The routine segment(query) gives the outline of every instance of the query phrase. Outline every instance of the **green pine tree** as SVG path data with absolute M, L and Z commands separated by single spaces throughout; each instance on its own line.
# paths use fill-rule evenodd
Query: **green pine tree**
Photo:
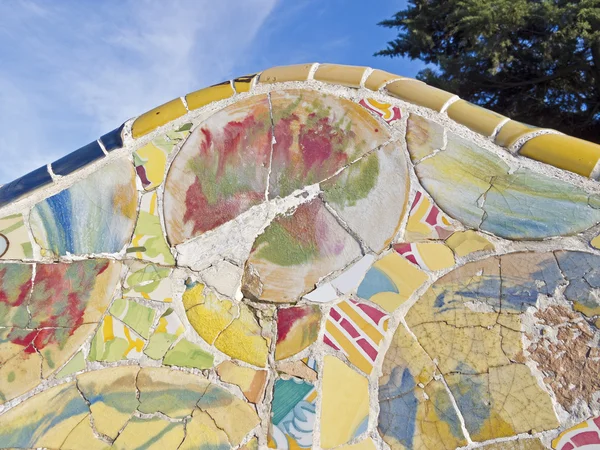
M 462 98 L 520 121 L 539 126 L 551 128 L 592 141 L 600 142 L 600 0 L 409 0 L 408 7 L 379 25 L 400 30 L 397 38 L 376 55 L 409 57 L 427 62 L 429 67 L 419 72 L 417 78 L 429 84 L 457 94 Z

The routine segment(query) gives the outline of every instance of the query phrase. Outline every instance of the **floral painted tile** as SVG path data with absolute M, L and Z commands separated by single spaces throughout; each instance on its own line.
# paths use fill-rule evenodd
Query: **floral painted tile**
M 15 214 L 0 219 L 0 259 L 29 259 L 33 257 L 32 245 L 25 225 L 23 216 L 20 214 Z
M 132 300 L 122 299 L 116 299 L 109 310 L 110 313 L 139 334 L 143 339 L 148 339 L 150 328 L 154 322 L 155 310 L 151 308 L 138 303 Z
M 320 182 L 333 175 L 338 170 L 386 142 L 391 135 L 362 107 L 350 101 L 314 91 L 289 90 L 272 92 L 270 96 L 272 107 L 275 140 L 269 182 L 269 198 L 285 197 L 297 189 Z
M 183 300 L 189 322 L 203 340 L 229 356 L 256 366 L 263 366 L 267 363 L 268 347 L 268 342 L 262 335 L 262 329 L 248 305 L 235 303 L 229 300 L 220 300 L 214 293 L 205 289 L 204 285 L 196 282 L 188 281 L 186 291 L 183 296 Z
M 342 268 L 360 256 L 360 246 L 340 225 L 319 199 L 314 199 L 308 203 L 300 205 L 290 216 L 278 216 L 256 240 L 246 265 L 242 286 L 243 293 L 250 297 L 272 302 L 286 302 L 295 301 L 310 290 L 319 279 L 333 271 Z
M 512 239 L 540 239 L 552 236 L 568 235 L 580 232 L 600 222 L 600 197 L 571 184 L 525 168 L 513 170 L 500 157 L 450 132 L 446 149 L 418 163 L 415 167 L 417 175 L 423 186 L 444 211 L 467 226 L 489 232 L 501 237 Z M 411 155 L 420 152 L 421 147 L 408 144 Z
M 177 314 L 172 308 L 168 308 L 161 316 L 158 324 L 150 338 L 148 344 L 144 350 L 144 354 L 153 359 L 158 360 L 163 358 L 167 351 L 180 335 L 185 332 L 185 328 Z
M 166 241 L 158 213 L 157 193 L 155 191 L 142 195 L 138 213 L 138 216 L 132 240 L 126 252 L 136 258 L 160 264 L 169 265 L 174 265 L 175 261 L 170 249 Z
M 233 384 L 239 387 L 246 398 L 250 402 L 256 404 L 260 402 L 264 395 L 266 387 L 268 372 L 264 370 L 257 370 L 250 368 L 241 366 L 231 361 L 224 361 L 215 368 L 220 379 L 224 382 Z
M 163 364 L 167 366 L 174 366 L 201 369 L 206 369 L 212 367 L 214 358 L 211 354 L 204 350 L 198 345 L 191 342 L 185 339 L 182 339 L 167 352 L 163 360 Z
M 281 360 L 290 357 L 300 352 L 315 342 L 318 336 L 321 318 L 320 308 L 316 306 L 299 306 L 295 307 L 278 309 L 277 322 L 277 340 L 275 352 L 275 360 Z
M 289 379 L 277 379 L 274 386 L 269 434 L 268 447 L 277 449 L 298 448 L 313 448 L 313 434 L 316 417 L 316 406 L 317 392 L 313 384 L 294 378 Z
M 369 399 L 368 380 L 335 357 L 326 354 L 324 358 L 322 386 L 322 400 L 320 421 L 321 439 L 321 448 L 332 448 L 344 444 L 367 431 L 369 412 Z
M 452 250 L 447 246 L 441 243 L 426 242 L 428 243 L 418 243 L 414 244 L 408 243 L 397 244 L 393 246 L 394 250 L 412 263 L 425 270 L 434 271 L 443 270 L 454 266 L 455 262 L 454 256 Z
M 370 111 L 374 114 L 382 118 L 386 123 L 391 124 L 396 121 L 401 119 L 402 116 L 400 108 L 389 103 L 379 101 L 375 99 L 371 98 L 364 98 L 359 101 L 360 105 L 364 107 Z
M 409 187 L 408 169 L 404 154 L 396 143 L 391 143 L 353 163 L 339 174 L 322 183 L 323 198 L 336 212 L 352 231 L 363 240 L 372 251 L 380 252 L 391 242 L 399 229 L 406 206 Z
M 357 291 L 358 297 L 371 301 L 377 304 L 387 311 L 392 312 L 409 298 L 428 278 L 426 274 L 395 252 L 388 254 L 376 262 L 367 272 Z
M 406 241 L 412 242 L 430 239 L 444 239 L 451 235 L 454 228 L 449 219 L 424 193 L 418 190 L 412 203 L 404 237 Z
M 172 269 L 167 267 L 163 267 L 153 264 L 148 264 L 138 261 L 128 262 L 129 269 L 123 284 L 123 298 L 141 298 L 149 300 L 168 303 L 172 302 L 173 290 L 172 281 L 170 277 Z
M 379 346 L 388 326 L 389 316 L 369 305 L 352 300 L 346 300 L 332 306 L 325 327 L 325 333 L 323 339 L 326 344 L 334 349 L 342 352 L 348 357 L 349 361 L 366 374 L 370 374 L 379 353 Z
M 241 213 L 265 200 L 271 150 L 272 131 L 268 100 L 266 95 L 252 97 L 230 106 L 213 115 L 194 130 L 181 149 L 170 168 L 165 185 L 164 205 L 167 234 L 171 245 L 178 244 L 215 228 L 234 218 Z
M 136 214 L 137 196 L 133 169 L 130 164 L 123 161 L 117 161 L 104 167 L 57 194 L 37 204 L 30 213 L 30 223 L 35 240 L 42 248 L 42 254 L 50 256 L 61 256 L 69 253 L 77 255 L 119 252 L 131 239 Z
M 119 320 L 108 314 L 104 319 L 92 342 L 88 359 L 91 361 L 102 361 L 113 362 L 125 359 L 139 359 L 146 341 L 139 335 L 129 327 Z
M 162 183 L 165 177 L 167 159 L 175 147 L 189 135 L 192 124 L 188 123 L 183 125 L 176 130 L 167 133 L 159 136 L 144 146 L 133 153 L 135 169 L 145 191 L 149 191 L 154 189 Z

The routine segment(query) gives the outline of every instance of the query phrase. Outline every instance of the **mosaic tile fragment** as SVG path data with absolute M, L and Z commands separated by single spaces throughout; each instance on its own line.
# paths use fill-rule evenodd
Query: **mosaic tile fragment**
M 375 256 L 369 254 L 364 256 L 357 262 L 352 265 L 340 275 L 331 281 L 331 285 L 343 294 L 347 294 L 357 288 L 375 259 Z
M 317 373 L 314 367 L 311 366 L 303 360 L 297 361 L 290 361 L 282 362 L 278 363 L 276 367 L 278 372 L 302 379 L 312 382 L 316 381 L 317 377 Z
M 543 450 L 548 447 L 544 446 L 540 440 L 536 438 L 527 438 L 525 439 L 520 439 L 508 441 L 499 442 L 486 445 L 482 448 L 486 450 Z
M 321 440 L 321 447 L 326 448 L 332 448 L 346 443 L 367 430 L 369 411 L 369 401 L 368 380 L 335 357 L 326 354 L 324 358 L 322 386 L 322 407 L 320 420 Z
M 92 259 L 70 263 L 48 264 L 38 264 L 32 285 L 32 270 L 30 265 L 4 264 L 0 269 L 0 325 L 0 381 L 0 404 L 22 394 L 40 382 L 40 377 L 48 377 L 69 360 L 95 328 L 103 313 L 108 307 L 118 280 L 121 264 L 113 261 Z
M 392 312 L 409 298 L 428 278 L 426 274 L 395 252 L 386 255 L 375 263 L 366 274 L 357 291 L 357 295 L 361 298 L 372 301 L 380 306 L 388 312 Z
M 423 158 L 431 154 L 435 151 L 444 148 L 444 128 L 435 122 L 414 114 L 410 114 L 407 124 L 406 140 L 410 151 L 410 157 L 413 162 L 417 162 Z
M 185 330 L 186 329 L 176 313 L 172 308 L 168 308 L 161 316 L 157 326 L 149 340 L 148 344 L 144 350 L 144 354 L 153 359 L 158 360 L 162 358 L 170 347 Z
M 317 391 L 311 383 L 293 378 L 289 379 L 279 379 L 275 381 L 268 440 L 268 447 L 278 449 L 301 448 L 312 448 L 313 442 L 313 434 L 316 417 L 316 407 Z
M 573 303 L 573 308 L 588 317 L 600 314 L 600 302 L 597 296 L 597 289 L 600 289 L 600 256 L 581 252 L 572 252 L 560 251 L 555 253 L 558 264 L 562 272 L 569 283 L 565 290 L 564 294 L 567 299 Z
M 494 245 L 481 235 L 472 230 L 468 230 L 466 231 L 458 231 L 454 233 L 446 239 L 446 245 L 452 249 L 457 256 L 463 257 L 475 252 L 482 251 L 494 251 L 495 249 Z
M 275 353 L 275 360 L 281 360 L 290 357 L 300 352 L 315 342 L 318 336 L 321 317 L 320 307 L 316 306 L 299 306 L 295 307 L 278 309 L 277 322 L 277 339 Z
M 127 424 L 113 444 L 111 448 L 118 450 L 125 450 L 134 448 L 153 449 L 160 450 L 168 448 L 178 448 L 184 439 L 185 435 L 184 423 L 171 422 L 158 417 L 148 418 L 143 418 L 133 417 Z
M 379 252 L 391 242 L 398 230 L 405 211 L 409 186 L 408 170 L 403 152 L 396 143 L 391 143 L 364 157 L 330 179 L 321 184 L 323 198 L 335 211 L 353 232 L 375 252 Z
M 360 246 L 339 224 L 318 198 L 307 203 L 302 204 L 289 216 L 277 216 L 256 240 L 246 265 L 242 286 L 243 293 L 250 297 L 272 302 L 288 302 L 296 300 L 311 289 L 320 278 L 337 269 L 341 269 L 353 260 L 360 256 Z M 253 277 L 259 280 L 257 288 L 252 292 L 247 289 Z
M 157 192 L 151 192 L 142 195 L 136 223 L 132 240 L 126 252 L 136 258 L 166 265 L 175 265 L 175 260 L 165 239 L 158 214 Z
M 213 345 L 222 352 L 233 358 L 241 360 L 256 366 L 263 366 L 267 363 L 268 345 L 267 341 L 262 335 L 262 330 L 253 313 L 247 305 L 234 303 L 228 300 L 220 300 L 212 292 L 205 290 L 205 286 L 199 283 L 189 281 L 186 286 L 186 291 L 183 296 L 183 300 L 188 319 L 195 330 L 209 345 Z
M 257 403 L 261 401 L 265 391 L 267 379 L 267 371 L 263 370 L 255 370 L 247 367 L 243 367 L 230 361 L 225 361 L 217 366 L 216 370 L 219 377 L 223 382 L 234 384 L 239 387 L 246 398 L 252 403 Z
M 269 183 L 269 198 L 285 197 L 297 189 L 320 182 L 333 175 L 338 170 L 384 143 L 391 137 L 365 109 L 353 102 L 314 91 L 288 90 L 271 92 L 271 99 L 275 138 Z
M 352 300 L 345 300 L 331 307 L 325 326 L 325 333 L 323 339 L 326 344 L 336 350 L 340 351 L 348 357 L 349 361 L 366 374 L 370 374 L 379 352 L 379 345 L 387 329 L 389 317 L 377 309 L 369 305 Z
M 212 418 L 205 412 L 195 408 L 192 414 L 192 418 L 186 425 L 186 436 L 179 449 L 186 450 L 195 450 L 204 448 L 211 449 L 227 449 L 232 447 L 225 432 L 217 427 Z
M 339 447 L 340 450 L 376 450 L 377 448 L 374 442 L 370 437 L 359 442 L 354 444 L 344 445 Z
M 172 281 L 170 277 L 173 269 L 151 264 L 147 264 L 138 261 L 128 262 L 129 270 L 123 284 L 123 298 L 141 298 L 148 300 L 170 303 L 172 300 Z
M 595 195 L 589 194 L 574 185 L 524 168 L 513 170 L 498 156 L 450 132 L 446 149 L 418 163 L 414 168 L 423 186 L 445 212 L 469 227 L 482 229 L 508 239 L 539 239 L 551 236 L 570 235 L 587 229 L 600 221 L 599 198 Z M 422 147 L 408 144 L 411 155 L 420 154 Z
M 564 431 L 552 441 L 552 448 L 556 450 L 571 450 L 582 447 L 587 449 L 592 450 L 600 445 L 600 417 L 594 417 L 581 423 L 580 423 Z
M 133 169 L 129 164 L 122 161 L 115 161 L 74 184 L 70 187 L 34 206 L 30 215 L 30 223 L 35 240 L 42 248 L 42 254 L 50 256 L 58 256 L 67 254 L 114 253 L 119 252 L 129 241 L 133 232 L 137 203 L 137 192 L 135 186 Z
M 320 303 L 326 303 L 335 300 L 338 296 L 337 292 L 331 283 L 325 283 L 314 290 L 303 296 L 303 298 L 311 302 Z
M 397 244 L 393 246 L 394 250 L 412 263 L 425 270 L 434 271 L 443 270 L 452 267 L 455 263 L 454 255 L 451 249 L 442 243 L 417 243 L 415 244 L 407 243 Z
M 430 239 L 444 239 L 451 235 L 454 228 L 449 219 L 423 192 L 417 191 L 410 210 L 404 238 L 407 241 L 411 242 Z
M 119 320 L 110 315 L 107 315 L 93 338 L 88 359 L 91 361 L 100 361 L 113 362 L 125 359 L 139 359 L 142 353 L 143 348 L 146 342 L 136 332 Z
M 33 257 L 32 245 L 26 228 L 24 222 L 24 217 L 20 214 L 15 214 L 0 219 L 0 259 L 28 259 Z
M 154 322 L 155 310 L 151 308 L 138 303 L 132 300 L 122 299 L 116 299 L 113 303 L 109 310 L 109 312 L 139 334 L 143 338 L 148 339 L 150 328 Z
M 378 419 L 378 431 L 385 441 L 392 449 L 421 448 L 425 449 L 454 448 L 465 445 L 467 441 L 462 431 L 460 421 L 447 391 L 442 381 L 435 379 L 436 369 L 434 363 L 404 327 L 400 325 L 395 333 L 382 365 L 382 375 L 379 380 L 379 397 L 380 411 Z
M 212 367 L 214 358 L 211 354 L 202 349 L 199 345 L 193 343 L 185 339 L 182 339 L 173 347 L 167 352 L 163 360 L 163 364 L 167 366 L 175 366 L 202 369 L 206 369 Z
M 222 225 L 265 199 L 271 149 L 271 122 L 268 101 L 266 95 L 252 97 L 229 106 L 213 115 L 193 131 L 170 167 L 165 186 L 164 208 L 167 233 L 170 243 L 175 245 Z
M 79 351 L 66 363 L 56 374 L 56 378 L 62 378 L 83 370 L 85 369 L 86 365 L 85 357 L 83 351 Z
M 148 191 L 152 190 L 159 186 L 164 181 L 167 158 L 176 146 L 189 135 L 192 124 L 188 123 L 183 125 L 176 130 L 168 132 L 157 137 L 153 140 L 133 153 L 135 169 L 144 189 Z
M 381 102 L 375 99 L 371 98 L 364 98 L 359 101 L 360 105 L 366 108 L 373 113 L 378 116 L 382 118 L 386 123 L 390 124 L 402 118 L 402 116 L 400 108 L 389 103 L 385 102 Z

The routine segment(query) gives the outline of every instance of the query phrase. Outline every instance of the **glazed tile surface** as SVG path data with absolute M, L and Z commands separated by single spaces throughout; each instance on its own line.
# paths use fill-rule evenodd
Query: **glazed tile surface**
M 596 146 L 547 131 L 531 136 L 535 129 L 478 108 L 423 83 L 363 67 L 307 64 L 278 68 L 215 85 L 157 107 L 60 160 L 0 188 L 0 400 L 0 447 L 70 449 L 200 449 L 520 450 L 600 448 L 600 184 L 575 174 L 597 177 Z M 563 144 L 573 145 L 585 161 L 560 151 Z

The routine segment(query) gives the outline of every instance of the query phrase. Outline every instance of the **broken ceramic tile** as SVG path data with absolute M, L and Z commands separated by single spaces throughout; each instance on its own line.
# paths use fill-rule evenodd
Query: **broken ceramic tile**
M 155 314 L 155 310 L 151 308 L 138 303 L 132 300 L 122 299 L 116 299 L 113 303 L 109 310 L 112 315 L 120 320 L 127 325 L 145 339 L 149 339 L 149 332 L 154 320 Z
M 361 298 L 374 302 L 389 312 L 392 312 L 403 303 L 428 279 L 427 275 L 396 253 L 393 252 L 388 254 L 376 262 L 369 270 L 357 290 L 357 295 Z
M 340 275 L 331 281 L 331 285 L 344 294 L 346 294 L 356 289 L 364 277 L 366 273 L 372 264 L 375 258 L 374 256 L 369 254 L 364 256 L 357 262 L 352 265 Z
M 366 108 L 370 111 L 376 115 L 380 117 L 389 124 L 401 119 L 402 116 L 400 108 L 389 103 L 379 101 L 375 99 L 371 98 L 364 98 L 359 101 L 360 105 Z
M 352 300 L 346 300 L 334 305 L 331 309 L 325 325 L 325 333 L 323 339 L 325 343 L 336 350 L 340 351 L 348 357 L 349 361 L 365 373 L 370 374 L 379 352 L 379 345 L 387 329 L 389 316 L 369 305 Z
M 406 207 L 409 187 L 408 169 L 404 154 L 397 143 L 391 143 L 367 155 L 330 179 L 321 184 L 324 199 L 350 229 L 372 250 L 377 253 L 384 249 L 392 240 L 398 231 Z
M 165 184 L 164 208 L 167 233 L 170 243 L 175 245 L 213 229 L 234 218 L 241 213 L 265 200 L 271 150 L 272 131 L 268 100 L 266 95 L 259 95 L 238 102 L 214 114 L 194 130 L 181 149 L 171 166 Z
M 303 296 L 303 298 L 309 301 L 317 303 L 326 303 L 335 300 L 338 296 L 338 294 L 331 283 L 325 283 L 314 290 Z
M 88 359 L 91 361 L 100 361 L 113 362 L 126 359 L 139 359 L 146 341 L 129 327 L 119 320 L 110 315 L 106 315 L 100 327 L 93 338 Z
M 278 363 L 276 367 L 278 372 L 285 373 L 285 374 L 311 382 L 316 381 L 317 377 L 317 373 L 315 369 L 310 366 L 302 360 L 297 361 L 290 361 L 282 362 Z
M 465 231 L 458 231 L 454 233 L 446 239 L 446 245 L 452 249 L 457 256 L 463 257 L 475 252 L 482 251 L 494 251 L 495 247 L 484 237 L 471 230 Z
M 454 256 L 452 250 L 444 244 L 440 243 L 426 242 L 428 243 L 415 243 L 417 244 L 407 243 L 397 244 L 393 246 L 394 250 L 412 263 L 425 270 L 432 271 L 444 270 L 454 266 L 455 262 Z
M 435 122 L 414 114 L 410 114 L 407 124 L 406 140 L 410 150 L 410 155 L 413 162 L 416 162 L 427 156 L 431 155 L 435 151 L 444 148 L 444 128 Z
M 185 328 L 183 324 L 176 313 L 172 308 L 168 308 L 159 319 L 159 322 L 148 342 L 148 344 L 144 350 L 144 354 L 153 359 L 158 360 L 162 358 L 170 347 L 176 341 L 179 336 L 185 332 Z
M 406 241 L 412 242 L 430 239 L 444 239 L 452 234 L 454 227 L 447 216 L 422 192 L 418 190 L 412 203 L 404 237 Z
M 160 264 L 169 265 L 174 265 L 175 261 L 165 238 L 158 214 L 158 204 L 156 191 L 142 195 L 138 213 L 138 216 L 131 243 L 126 252 L 136 258 Z
M 593 417 L 564 431 L 556 438 L 552 442 L 552 448 L 558 450 L 571 450 L 582 447 L 592 449 L 597 446 L 600 446 L 600 417 Z
M 41 247 L 43 255 L 60 256 L 69 253 L 78 255 L 119 252 L 131 239 L 135 221 L 137 202 L 137 194 L 133 169 L 128 161 L 115 161 L 74 184 L 70 187 L 34 206 L 30 215 L 30 222 L 34 238 Z
M 148 418 L 132 417 L 125 427 L 114 442 L 111 448 L 118 450 L 124 450 L 134 448 L 155 449 L 178 448 L 185 437 L 185 432 L 184 423 L 180 422 L 173 422 L 157 417 Z
M 284 197 L 290 194 L 295 190 L 324 180 L 333 175 L 340 169 L 383 144 L 390 138 L 389 133 L 362 107 L 348 100 L 314 91 L 288 90 L 271 92 L 270 97 L 272 109 L 275 142 L 273 149 L 269 187 L 269 198 Z
M 79 351 L 56 373 L 56 378 L 62 378 L 83 370 L 85 369 L 86 365 L 85 357 L 83 351 Z
M 15 214 L 6 217 L 0 218 L 0 259 L 29 259 L 33 257 L 32 244 L 25 226 L 24 219 L 21 214 Z
M 141 298 L 148 300 L 171 303 L 172 299 L 172 281 L 170 277 L 173 269 L 167 268 L 152 264 L 148 264 L 138 261 L 128 262 L 129 268 L 128 273 L 123 284 L 123 298 Z
M 259 403 L 262 399 L 265 391 L 267 379 L 267 371 L 263 370 L 255 370 L 247 367 L 243 367 L 230 361 L 224 361 L 216 367 L 217 374 L 223 382 L 229 383 L 237 385 L 248 400 L 253 403 Z
M 163 360 L 163 364 L 167 366 L 175 366 L 202 369 L 206 369 L 212 367 L 214 358 L 211 354 L 204 350 L 198 345 L 191 342 L 185 339 L 182 339 L 173 347 L 167 352 Z
M 278 309 L 277 320 L 277 340 L 275 352 L 275 360 L 281 360 L 290 357 L 300 352 L 308 347 L 316 340 L 318 336 L 321 318 L 321 313 L 318 306 L 299 306 L 295 307 Z
M 313 434 L 316 417 L 316 406 L 317 392 L 314 386 L 308 382 L 292 378 L 288 380 L 280 379 L 275 381 L 271 413 L 271 423 L 269 428 L 268 447 L 277 449 L 288 448 L 311 448 L 313 444 Z
M 246 265 L 242 286 L 242 290 L 246 296 L 272 302 L 288 302 L 295 301 L 311 289 L 320 278 L 335 270 L 343 268 L 350 262 L 360 256 L 360 246 L 340 225 L 319 199 L 314 199 L 308 203 L 302 204 L 289 216 L 278 216 L 256 240 Z M 258 278 L 258 283 L 251 281 Z

